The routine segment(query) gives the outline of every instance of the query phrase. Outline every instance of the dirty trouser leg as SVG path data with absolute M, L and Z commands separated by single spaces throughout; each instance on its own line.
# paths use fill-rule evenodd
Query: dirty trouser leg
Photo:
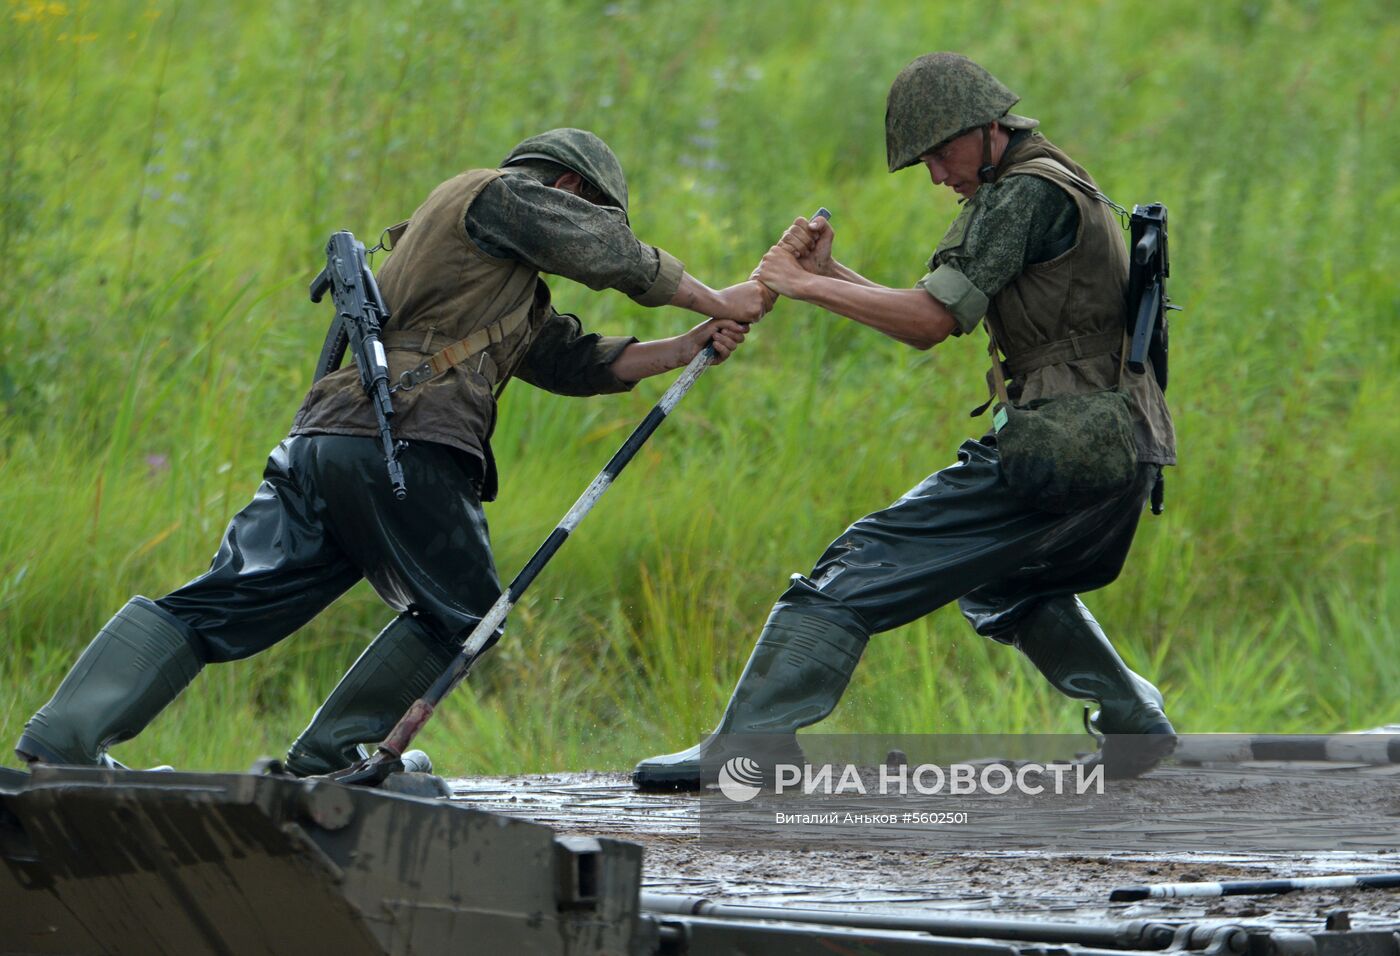
M 1076 593 L 1105 586 L 1117 578 L 1127 557 L 1144 504 L 1156 474 L 1156 466 L 1143 465 L 1137 483 L 1123 507 L 1106 515 L 1091 538 L 1048 550 L 1039 560 L 1025 565 L 960 597 L 959 603 L 964 616 L 979 634 L 1014 646 L 1023 652 L 1058 690 L 1075 699 L 1098 701 L 1102 708 L 1101 729 L 1106 733 L 1141 733 L 1163 721 L 1160 693 L 1148 682 L 1128 669 Z
M 205 663 L 243 658 L 265 648 L 295 630 L 360 577 L 318 527 L 315 500 L 304 493 L 288 441 L 278 446 L 269 458 L 261 484 L 250 503 L 231 520 L 208 572 L 157 602 L 136 597 L 103 627 L 51 700 L 30 722 L 16 749 L 47 762 L 91 764 L 106 760 L 105 747 L 136 735 L 189 684 Z
M 154 603 L 197 633 L 204 662 L 225 662 L 244 659 L 270 647 L 301 627 L 359 580 L 361 574 L 323 524 L 325 505 L 307 469 L 307 438 L 292 437 L 280 443 L 269 458 L 261 484 L 250 503 L 232 519 L 207 572 Z
M 1087 531 L 1080 525 L 1080 533 L 1054 536 L 1025 561 L 1008 569 L 1006 573 L 968 590 L 959 597 L 960 610 L 979 635 L 1014 644 L 1012 632 L 1046 600 L 1100 589 L 1116 580 L 1124 566 L 1148 495 L 1157 473 L 1157 465 L 1141 464 L 1137 480 L 1125 495 L 1094 509 Z
M 734 741 L 730 735 L 760 733 L 771 739 L 765 744 L 770 751 L 794 753 L 797 742 L 788 735 L 829 715 L 843 693 L 869 635 L 907 624 L 964 593 L 1036 559 L 1043 552 L 1084 540 L 1121 502 L 1109 502 L 1069 516 L 1033 510 L 1008 493 L 994 446 L 968 440 L 959 450 L 959 463 L 929 477 L 889 507 L 859 520 L 828 547 L 810 576 L 797 576 L 776 604 L 715 733 L 692 749 L 641 761 L 632 777 L 638 787 L 696 788 L 713 779 L 718 767 L 734 753 L 754 747 L 752 740 Z
M 1175 732 L 1164 714 L 1162 696 L 1154 685 L 1128 668 L 1076 593 L 1104 586 L 1117 578 L 1124 564 L 1148 493 L 1158 471 L 1155 466 L 1143 465 L 1134 491 L 1120 511 L 1107 515 L 1095 536 L 1045 555 L 1045 560 L 1019 569 L 958 599 L 965 617 L 981 635 L 1018 647 L 1056 689 L 1074 699 L 1095 701 L 1101 707 L 1093 722 L 1097 732 L 1106 735 L 1100 756 L 1110 777 L 1135 776 L 1151 768 L 1173 748 Z
M 393 610 L 414 614 L 444 639 L 460 642 L 480 620 L 501 592 L 489 543 L 489 531 L 478 492 L 479 472 L 470 459 L 448 446 L 430 442 L 407 442 L 400 459 L 412 480 L 407 501 L 394 499 L 376 440 L 341 436 L 309 437 L 309 469 L 325 501 L 325 523 L 349 559 Z
M 1134 526 L 1141 503 L 1137 489 L 1068 515 L 1037 510 L 1010 494 L 1002 477 L 996 447 L 969 439 L 959 448 L 959 462 L 930 476 L 889 507 L 858 520 L 828 547 L 809 576 L 796 576 L 777 604 L 801 609 L 865 634 L 879 633 L 905 625 L 970 592 L 1019 572 L 1030 573 L 1052 567 L 1064 555 L 1093 550 L 1104 528 L 1131 510 Z
M 401 457 L 410 486 L 409 499 L 401 502 L 392 496 L 378 444 L 371 439 L 335 436 L 309 438 L 308 469 L 325 501 L 326 521 L 351 561 L 400 616 L 389 624 L 346 673 L 287 754 L 287 768 L 300 775 L 328 773 L 351 765 L 360 757 L 360 745 L 378 743 L 452 660 L 462 641 L 501 592 L 489 546 L 487 526 L 476 489 L 477 476 L 466 459 L 448 446 L 421 442 L 409 443 Z

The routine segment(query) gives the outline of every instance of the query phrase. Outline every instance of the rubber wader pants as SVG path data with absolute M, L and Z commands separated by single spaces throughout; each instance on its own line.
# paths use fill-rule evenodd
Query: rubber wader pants
M 14 750 L 22 759 L 52 764 L 120 766 L 106 754 L 107 747 L 135 736 L 196 677 L 202 666 L 187 627 L 145 597 L 134 597 L 107 622 L 81 655 L 50 700 L 28 722 Z
M 406 708 L 400 681 L 414 688 L 435 678 L 500 592 L 477 488 L 479 473 L 472 460 L 445 445 L 408 442 L 401 457 L 409 484 L 409 499 L 394 499 L 379 445 L 374 439 L 344 436 L 296 436 L 283 441 L 270 455 L 262 482 L 250 503 L 232 519 L 208 571 L 164 598 L 143 604 L 174 633 L 182 633 L 193 652 L 190 666 L 243 659 L 264 650 L 297 630 L 363 577 L 399 615 L 363 655 L 299 739 L 292 763 L 321 771 L 354 762 L 348 743 L 378 743 L 377 727 L 392 727 Z M 84 665 L 82 660 L 60 690 L 72 719 L 108 727 L 119 715 L 111 694 L 97 693 L 89 676 L 65 693 Z M 132 736 L 176 695 L 179 688 L 167 680 L 141 698 L 141 722 L 116 740 Z M 93 747 L 67 743 L 72 737 L 40 733 L 39 740 L 54 740 L 55 756 L 68 763 L 94 763 Z M 85 668 L 101 674 L 104 688 L 122 664 L 103 658 Z M 381 662 L 397 676 L 369 680 L 363 675 Z M 51 719 L 52 705 L 35 718 Z
M 838 680 L 810 667 L 765 668 L 757 646 L 715 734 L 691 750 L 642 761 L 632 775 L 637 787 L 692 788 L 715 782 L 713 768 L 744 748 L 724 736 L 732 728 L 761 726 L 766 734 L 791 733 L 826 716 L 837 704 L 867 636 L 903 626 L 956 599 L 978 633 L 1012 644 L 1016 630 L 1050 618 L 1035 614 L 1047 602 L 1104 586 L 1119 575 L 1157 468 L 1142 464 L 1135 485 L 1120 496 L 1067 515 L 1034 510 L 1007 491 L 994 443 L 968 440 L 959 448 L 958 463 L 930 476 L 889 507 L 857 521 L 829 546 L 809 576 L 795 576 L 769 620 L 800 621 L 813 632 L 839 634 L 849 667 Z M 1126 714 L 1116 733 L 1149 733 L 1156 727 L 1149 701 L 1161 712 L 1157 690 L 1127 670 L 1114 652 L 1111 660 L 1101 653 L 1074 658 L 1096 673 L 1095 691 L 1115 701 L 1137 700 L 1141 707 L 1111 707 L 1113 714 Z M 774 707 L 770 701 L 802 700 L 800 707 Z M 1095 625 L 1094 640 L 1113 651 Z

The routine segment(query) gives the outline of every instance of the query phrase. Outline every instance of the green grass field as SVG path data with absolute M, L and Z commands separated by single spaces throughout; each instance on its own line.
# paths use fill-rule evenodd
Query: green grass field
M 202 570 L 299 404 L 330 313 L 305 297 L 328 233 L 346 227 L 366 238 L 407 215 L 434 184 L 465 167 L 495 164 L 521 137 L 558 124 L 591 127 L 614 145 L 630 174 L 634 228 L 713 286 L 740 280 L 793 217 L 825 203 L 838 227 L 837 256 L 880 282 L 911 285 L 956 208 L 919 170 L 885 174 L 882 112 L 890 79 L 918 53 L 955 48 L 988 65 L 1119 203 L 1162 201 L 1170 206 L 1174 301 L 1172 402 L 1181 444 L 1164 517 L 1144 519 L 1124 578 L 1087 600 L 1132 665 L 1160 681 L 1178 730 L 1332 731 L 1400 720 L 1400 562 L 1397 517 L 1400 219 L 1400 23 L 1390 2 L 1300 2 L 751 4 L 438 0 L 377 4 L 0 1 L 0 407 L 0 743 L 7 747 L 99 626 L 134 592 L 157 597 Z M 735 359 L 703 379 L 524 598 L 503 641 L 441 710 L 423 742 L 452 773 L 626 767 L 642 756 L 687 745 L 716 720 L 774 597 L 844 527 L 949 462 L 983 393 L 984 346 L 968 338 L 922 353 L 809 307 L 781 302 Z M 1075 731 L 1081 709 L 1052 692 L 1016 653 L 976 637 L 952 608 L 874 640 L 847 696 L 824 730 L 897 732 Z M 363 584 L 300 633 L 251 661 L 208 668 L 189 692 L 118 756 L 229 770 L 282 750 L 389 613 Z M 513 575 L 666 385 L 653 378 L 626 396 L 572 400 L 511 386 L 496 439 L 505 492 L 488 510 L 502 578 Z M 556 279 L 555 300 L 596 330 L 656 337 L 690 326 L 689 313 L 648 309 Z

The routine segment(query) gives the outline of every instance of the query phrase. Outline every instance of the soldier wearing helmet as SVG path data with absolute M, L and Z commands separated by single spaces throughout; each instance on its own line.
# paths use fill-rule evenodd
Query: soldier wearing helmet
M 386 477 L 376 423 L 353 364 L 317 380 L 296 414 L 290 436 L 273 451 L 254 499 L 232 519 L 208 572 L 157 601 L 135 596 L 104 626 L 47 705 L 29 721 L 15 749 L 30 762 L 112 765 L 105 748 L 135 735 L 190 683 L 206 663 L 241 659 L 269 647 L 302 626 L 363 577 L 396 613 L 338 684 L 287 754 L 287 769 L 304 776 L 350 767 L 364 743 L 378 743 L 445 667 L 500 592 L 481 505 L 497 492 L 490 445 L 499 391 L 512 376 L 559 394 L 589 395 L 629 390 L 638 380 L 685 365 L 709 342 L 725 358 L 764 312 L 766 292 L 753 280 L 715 291 L 691 275 L 668 253 L 638 240 L 628 226 L 628 188 L 620 163 L 601 138 L 580 129 L 555 129 L 524 140 L 495 168 L 471 169 L 439 185 L 416 210 L 377 276 L 391 316 L 383 335 L 393 382 L 434 355 L 453 355 L 445 371 L 396 390 L 394 429 L 410 490 L 407 501 L 395 501 Z M 674 305 L 712 317 L 676 337 L 648 342 L 584 332 L 577 317 L 555 311 L 541 271 L 625 293 L 642 306 Z
M 711 781 L 732 755 L 765 756 L 772 763 L 801 761 L 794 731 L 823 719 L 837 705 L 871 635 L 903 626 L 954 600 L 978 633 L 1021 650 L 1057 690 L 1099 706 L 1091 726 L 1104 742 L 1094 759 L 1112 777 L 1134 776 L 1154 767 L 1176 739 L 1157 688 L 1127 667 L 1077 595 L 1112 582 L 1121 570 L 1146 499 L 1161 467 L 1176 462 L 1171 420 L 1155 376 L 1127 373 L 1120 381 L 1130 400 L 1137 447 L 1138 470 L 1128 490 L 1065 513 L 1045 509 L 1009 492 L 994 433 L 961 444 L 956 464 L 926 478 L 889 507 L 859 519 L 831 544 L 808 575 L 796 575 L 775 604 L 716 731 L 690 750 L 642 761 L 633 772 L 638 787 L 694 788 Z M 981 66 L 956 53 L 935 53 L 917 58 L 896 77 L 888 96 L 886 124 L 889 171 L 923 164 L 935 185 L 951 188 L 963 198 L 961 213 L 946 231 L 913 289 L 880 286 L 831 258 L 833 232 L 828 221 L 799 219 L 764 258 L 756 274 L 772 291 L 821 306 L 921 350 L 986 325 L 1006 359 L 1013 404 L 1098 392 L 1119 384 L 1127 269 L 1125 244 L 1115 217 L 1087 171 L 1037 131 L 1038 121 L 1008 112 L 1019 98 Z

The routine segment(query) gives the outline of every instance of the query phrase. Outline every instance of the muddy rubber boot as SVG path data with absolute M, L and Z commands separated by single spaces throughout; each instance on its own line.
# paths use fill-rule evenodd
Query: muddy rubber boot
M 1049 599 L 1017 626 L 1012 641 L 1055 687 L 1070 698 L 1096 701 L 1100 708 L 1093 720 L 1093 729 L 1102 744 L 1099 753 L 1087 759 L 1090 766 L 1103 764 L 1106 779 L 1132 779 L 1152 769 L 1176 747 L 1175 731 L 1164 713 L 1162 696 L 1156 687 L 1127 667 L 1084 604 L 1074 596 Z
M 344 769 L 362 760 L 361 743 L 373 746 L 385 738 L 414 701 L 420 698 L 453 660 L 459 648 L 434 636 L 418 619 L 405 613 L 387 625 L 345 674 L 289 750 L 284 767 L 295 776 L 321 775 Z M 421 751 L 410 751 L 403 756 L 407 765 L 410 756 L 430 768 L 432 764 Z
M 143 597 L 133 598 L 108 621 L 80 656 L 51 699 L 30 719 L 14 749 L 27 762 L 124 768 L 105 753 L 108 746 L 134 737 L 194 679 L 203 665 L 191 641 L 192 635 L 184 624 Z
M 772 612 L 738 682 L 718 727 L 701 743 L 685 751 L 646 759 L 636 766 L 631 779 L 639 789 L 695 790 L 717 781 L 720 768 L 731 758 L 748 757 L 770 771 L 775 763 L 803 763 L 794 731 L 823 719 L 832 711 L 845 689 L 867 643 L 867 635 L 854 633 L 809 613 L 781 605 Z

